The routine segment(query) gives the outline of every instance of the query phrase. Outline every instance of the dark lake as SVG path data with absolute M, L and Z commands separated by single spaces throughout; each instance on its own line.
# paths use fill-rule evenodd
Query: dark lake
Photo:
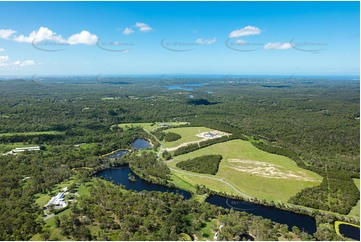
M 302 230 L 312 234 L 316 231 L 316 222 L 314 218 L 310 216 L 306 215 L 299 214 L 292 212 L 283 210 L 276 208 L 244 201 L 229 198 L 217 195 L 210 195 L 206 200 L 206 202 L 229 209 L 232 208 L 239 211 L 244 211 L 248 213 L 266 218 L 278 223 L 288 225 L 289 229 L 291 230 L 293 226 L 297 226 L 302 232 Z
M 182 195 L 183 197 L 187 199 L 191 198 L 191 194 L 189 192 L 179 189 L 175 188 L 171 188 L 161 185 L 154 184 L 147 181 L 143 180 L 137 176 L 132 172 L 128 166 L 122 166 L 124 167 L 108 168 L 103 170 L 97 173 L 96 176 L 103 178 L 109 181 L 113 181 L 116 185 L 125 185 L 126 189 L 138 191 L 139 192 L 144 190 L 147 191 L 153 191 L 168 192 Z M 128 175 L 129 173 L 136 177 L 136 181 L 134 182 L 129 180 Z
M 118 158 L 122 156 L 127 153 L 128 153 L 128 150 L 120 150 L 118 151 L 117 151 L 107 156 L 109 158 Z
M 152 146 L 150 142 L 144 139 L 140 138 L 139 138 L 135 140 L 131 146 L 134 149 L 138 150 L 143 149 L 152 148 Z
M 360 241 L 360 228 L 353 226 L 345 224 L 339 224 L 339 230 L 341 234 L 345 237 L 350 238 L 355 240 Z

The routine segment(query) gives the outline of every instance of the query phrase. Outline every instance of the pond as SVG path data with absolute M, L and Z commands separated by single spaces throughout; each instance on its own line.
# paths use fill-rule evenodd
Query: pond
M 128 153 L 128 150 L 119 150 L 107 156 L 107 158 L 119 158 L 125 154 Z
M 283 210 L 276 208 L 244 201 L 229 198 L 217 195 L 210 195 L 206 200 L 206 202 L 228 209 L 232 208 L 239 211 L 244 211 L 248 213 L 266 218 L 278 223 L 288 225 L 290 231 L 293 226 L 297 226 L 301 231 L 303 230 L 311 234 L 316 233 L 316 222 L 314 218 L 310 216 Z
M 136 150 L 151 148 L 152 148 L 152 146 L 150 142 L 144 139 L 140 138 L 136 139 L 132 144 L 131 147 Z
M 123 167 L 109 168 L 105 169 L 97 173 L 95 176 L 103 178 L 109 181 L 113 181 L 116 185 L 124 185 L 126 189 L 138 191 L 139 192 L 144 190 L 147 191 L 151 191 L 168 192 L 181 195 L 187 199 L 191 198 L 191 193 L 175 188 L 171 188 L 161 185 L 154 184 L 147 181 L 143 180 L 134 174 L 128 166 L 121 166 Z M 129 174 L 132 174 L 136 179 L 136 181 L 131 181 L 128 177 Z
M 345 237 L 350 238 L 355 240 L 360 241 L 360 228 L 350 225 L 341 223 L 340 225 L 339 223 L 339 230 L 341 234 Z

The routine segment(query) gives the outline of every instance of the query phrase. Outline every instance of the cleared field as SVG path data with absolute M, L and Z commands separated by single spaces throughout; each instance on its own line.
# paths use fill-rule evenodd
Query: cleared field
M 159 124 L 165 124 L 169 125 L 173 127 L 173 126 L 177 126 L 187 124 L 186 122 L 157 122 L 153 123 L 132 123 L 118 124 L 118 126 L 122 128 L 126 128 L 134 126 L 134 127 L 138 126 L 142 127 L 145 131 L 149 132 L 151 131 L 163 127 Z
M 7 136 L 24 135 L 30 136 L 35 135 L 47 135 L 45 134 L 54 135 L 62 134 L 65 132 L 55 131 L 43 131 L 39 132 L 28 132 L 12 133 L 0 133 L 0 137 L 3 136 Z
M 179 134 L 181 137 L 180 139 L 172 142 L 161 142 L 164 148 L 172 148 L 176 147 L 185 143 L 191 142 L 198 141 L 202 140 L 203 138 L 196 135 L 205 132 L 213 131 L 215 130 L 204 127 L 181 127 L 179 128 L 174 128 L 168 129 L 164 131 L 166 133 L 171 132 Z
M 269 200 L 287 202 L 288 199 L 304 188 L 315 186 L 321 183 L 322 177 L 310 171 L 299 168 L 294 161 L 286 157 L 265 152 L 256 148 L 249 142 L 241 140 L 234 140 L 217 144 L 187 154 L 175 157 L 173 161 L 167 163 L 177 175 L 186 181 L 192 184 L 202 184 L 217 191 L 223 191 L 240 196 L 240 191 L 252 197 Z M 185 172 L 178 169 L 175 164 L 181 161 L 204 155 L 209 155 L 212 154 L 218 154 L 224 156 L 220 164 L 218 173 L 215 176 L 202 174 L 202 176 L 196 176 L 197 173 Z M 233 185 L 236 189 L 232 188 L 229 184 Z
M 356 206 L 353 207 L 349 214 L 350 215 L 359 217 L 360 215 L 360 200 L 359 200 Z M 360 191 L 360 179 L 353 179 L 353 180 L 355 184 L 358 188 Z

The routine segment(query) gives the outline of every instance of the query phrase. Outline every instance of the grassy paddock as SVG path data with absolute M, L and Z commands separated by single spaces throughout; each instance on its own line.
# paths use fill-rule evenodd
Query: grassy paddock
M 222 155 L 223 158 L 220 164 L 218 173 L 214 176 L 208 175 L 209 176 L 222 179 L 232 184 L 238 189 L 246 194 L 256 198 L 277 201 L 286 202 L 298 192 L 307 187 L 315 186 L 321 183 L 322 177 L 310 171 L 298 167 L 295 162 L 288 158 L 283 156 L 268 153 L 258 149 L 249 142 L 241 140 L 234 140 L 217 144 L 186 154 L 175 157 L 173 161 L 166 164 L 176 169 L 176 163 L 189 159 L 205 155 L 215 154 Z M 235 190 L 223 182 L 205 177 L 200 177 L 189 175 L 195 173 L 179 174 L 181 171 L 172 171 L 186 181 L 192 184 L 199 184 L 204 185 L 216 191 L 222 191 L 236 195 L 239 195 Z M 266 174 L 266 175 L 253 174 L 243 170 L 255 170 L 260 169 L 272 169 L 277 172 L 276 176 Z M 298 178 L 288 177 L 289 174 L 299 177 Z M 240 162 L 230 162 L 230 160 L 235 160 Z M 279 174 L 284 174 L 285 176 L 278 177 Z M 256 161 L 262 163 L 251 163 Z
M 55 135 L 64 134 L 64 132 L 56 131 L 42 131 L 38 132 L 28 132 L 12 133 L 0 133 L 0 137 L 4 136 L 8 136 L 23 135 L 29 136 L 36 135 Z
M 349 214 L 349 215 L 354 216 L 360 217 L 360 200 L 359 200 L 356 205 L 352 208 Z M 360 179 L 353 179 L 353 180 L 355 184 L 358 188 L 360 191 Z
M 143 128 L 145 131 L 149 132 L 155 130 L 159 128 L 161 128 L 160 124 L 168 124 L 172 126 L 177 126 L 187 124 L 187 122 L 156 122 L 154 123 L 127 123 L 119 124 L 117 125 L 121 128 L 125 128 L 133 126 L 135 127 L 139 126 Z
M 178 188 L 188 191 L 192 192 L 196 192 L 195 186 L 180 177 L 180 175 L 175 173 L 172 173 L 171 176 L 171 180 L 174 185 Z
M 197 136 L 197 134 L 214 130 L 204 127 L 181 127 L 179 128 L 174 128 L 168 129 L 164 131 L 166 133 L 171 132 L 179 134 L 181 138 L 175 141 L 171 142 L 164 142 L 166 141 L 161 142 L 164 148 L 171 148 L 176 147 L 184 143 L 189 142 L 195 141 L 202 140 L 202 138 Z

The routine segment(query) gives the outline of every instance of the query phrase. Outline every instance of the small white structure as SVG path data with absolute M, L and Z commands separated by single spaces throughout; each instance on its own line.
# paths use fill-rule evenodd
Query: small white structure
M 67 204 L 64 200 L 65 195 L 64 192 L 61 192 L 59 193 L 55 196 L 50 199 L 50 200 L 44 207 L 48 208 L 49 207 L 53 205 L 54 205 L 54 208 L 57 209 L 63 208 L 67 206 Z
M 218 136 L 217 134 L 210 132 L 208 132 L 204 134 L 204 137 L 211 138 Z
M 22 152 L 29 151 L 40 151 L 40 147 L 38 146 L 33 146 L 35 147 L 30 147 L 16 148 L 8 152 L 7 152 L 4 154 L 2 155 L 15 155 Z
M 170 127 L 173 125 L 165 123 L 160 123 L 159 126 L 162 127 Z

